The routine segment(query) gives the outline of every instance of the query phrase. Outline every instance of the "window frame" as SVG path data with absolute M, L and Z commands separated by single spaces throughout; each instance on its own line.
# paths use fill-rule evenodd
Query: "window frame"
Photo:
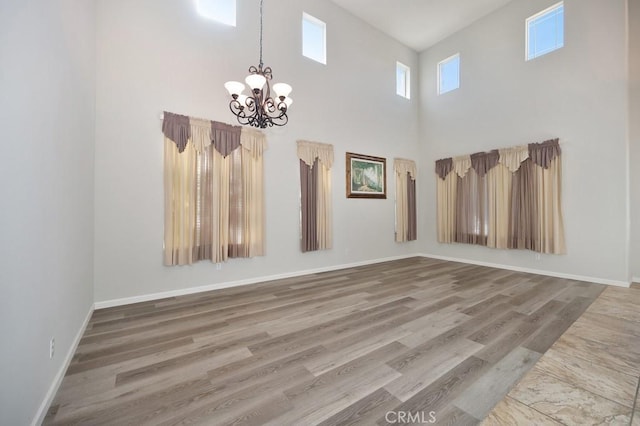
M 327 63 L 327 23 L 317 18 L 308 13 L 304 12 L 302 14 L 301 30 L 302 42 L 302 55 L 307 58 L 319 63 L 326 65 Z M 321 59 L 305 54 L 305 33 L 304 29 L 305 25 L 305 21 L 312 25 L 322 28 L 322 57 Z
M 206 19 L 212 20 L 216 22 L 221 24 L 230 26 L 235 27 L 237 26 L 237 0 L 224 0 L 226 1 L 233 2 L 233 22 L 223 19 L 227 17 L 216 16 L 210 13 L 207 13 L 201 4 L 204 0 L 195 0 L 195 4 L 196 10 L 200 16 Z
M 529 17 L 525 21 L 525 61 L 529 61 L 551 53 L 564 47 L 564 1 L 560 1 Z M 530 50 L 530 24 L 535 21 L 545 16 L 555 12 L 561 8 L 562 12 L 563 25 L 562 30 L 562 43 L 558 45 L 557 42 L 557 25 L 556 28 L 556 44 L 553 49 L 547 50 L 542 53 L 535 53 L 532 57 Z
M 437 92 L 438 96 L 447 93 L 454 91 L 460 88 L 460 65 L 461 61 L 460 57 L 460 53 L 458 52 L 438 62 L 437 67 Z M 458 59 L 457 76 L 457 86 L 453 88 L 449 89 L 445 91 L 442 90 L 442 66 L 452 61 L 457 58 Z
M 396 60 L 396 94 L 406 99 L 411 99 L 410 92 L 411 94 L 411 71 L 410 67 Z M 399 79 L 398 79 L 400 70 L 404 75 L 404 85 L 402 93 L 398 90 L 399 88 Z

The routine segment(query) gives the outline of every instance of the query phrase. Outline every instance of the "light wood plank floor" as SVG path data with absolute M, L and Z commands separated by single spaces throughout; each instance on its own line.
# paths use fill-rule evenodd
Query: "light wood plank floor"
M 600 285 L 423 258 L 411 258 L 397 261 L 95 311 L 44 423 L 48 424 L 128 424 L 295 425 L 398 424 L 400 419 L 427 422 L 434 416 L 438 424 L 478 424 L 606 288 Z M 592 326 L 587 321 L 596 322 L 605 341 L 594 343 L 567 338 L 548 360 L 549 368 L 559 368 L 557 359 L 572 350 L 602 353 L 605 345 L 621 343 L 612 322 L 603 320 L 597 308 L 575 325 L 578 331 Z M 633 346 L 630 342 L 613 355 L 618 373 L 632 376 L 638 366 L 622 354 Z M 617 302 L 620 296 L 607 288 L 604 309 Z M 630 380 L 616 395 L 627 401 L 632 392 Z M 504 404 L 524 404 L 509 396 Z M 577 360 L 571 371 L 579 371 L 582 366 Z M 620 319 L 629 312 L 617 311 Z
M 635 285 L 630 289 L 611 287 L 606 289 L 576 322 L 562 335 L 525 376 L 493 410 L 485 420 L 482 425 L 504 425 L 523 424 L 554 425 L 560 424 L 573 425 L 640 425 L 640 401 L 638 395 L 640 371 L 640 289 Z

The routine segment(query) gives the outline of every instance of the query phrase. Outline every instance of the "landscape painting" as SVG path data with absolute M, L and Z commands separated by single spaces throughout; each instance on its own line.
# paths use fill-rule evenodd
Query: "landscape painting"
M 386 199 L 386 159 L 384 158 L 346 152 L 346 190 L 348 198 L 377 198 Z

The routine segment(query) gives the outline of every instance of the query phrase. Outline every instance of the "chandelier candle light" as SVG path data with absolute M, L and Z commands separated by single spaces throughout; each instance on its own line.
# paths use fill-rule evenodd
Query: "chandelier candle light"
M 225 82 L 225 87 L 232 98 L 229 106 L 240 124 L 263 128 L 274 126 L 283 126 L 288 123 L 287 111 L 293 101 L 288 97 L 292 89 L 290 85 L 283 83 L 274 84 L 273 89 L 276 95 L 275 99 L 271 97 L 271 90 L 270 81 L 272 77 L 272 71 L 270 67 L 264 67 L 262 55 L 263 25 L 263 0 L 260 0 L 260 59 L 258 67 L 252 66 L 248 69 L 250 74 L 245 80 L 251 91 L 249 96 L 243 94 L 245 87 L 243 83 L 235 81 Z

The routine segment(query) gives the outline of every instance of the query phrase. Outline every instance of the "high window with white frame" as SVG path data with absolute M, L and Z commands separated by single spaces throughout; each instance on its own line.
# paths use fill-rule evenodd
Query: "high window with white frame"
M 302 22 L 302 53 L 304 56 L 326 65 L 326 23 L 306 13 L 303 13 Z
M 459 88 L 460 86 L 460 54 L 458 53 L 445 59 L 438 63 L 437 67 L 438 95 L 443 94 Z
M 397 95 L 401 96 L 407 99 L 410 99 L 410 68 L 407 66 L 397 61 L 396 66 L 396 91 Z
M 526 21 L 526 61 L 547 54 L 564 46 L 564 6 L 562 1 L 530 17 Z
M 206 18 L 211 19 L 230 26 L 236 26 L 236 0 L 196 0 L 196 6 L 199 14 Z

